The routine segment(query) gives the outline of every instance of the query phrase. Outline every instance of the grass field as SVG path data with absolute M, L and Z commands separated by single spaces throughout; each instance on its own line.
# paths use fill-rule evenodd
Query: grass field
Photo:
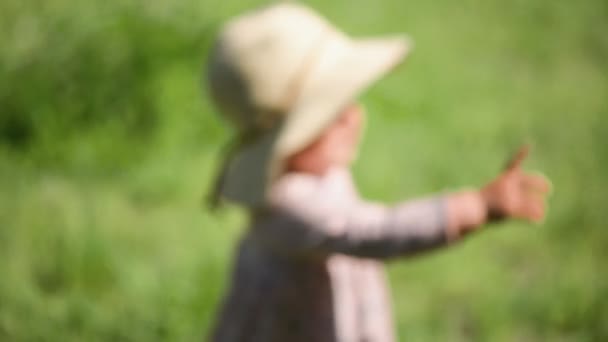
M 75 2 L 64 0 L 0 1 L 0 341 L 196 341 L 207 332 L 224 286 L 233 245 L 242 230 L 243 214 L 235 209 L 210 214 L 200 203 L 217 164 L 217 152 L 229 136 L 200 87 L 205 54 L 221 21 L 263 1 L 182 0 Z M 435 192 L 481 184 L 495 175 L 508 155 L 523 141 L 535 147 L 526 168 L 542 170 L 553 180 L 554 190 L 546 223 L 537 227 L 515 222 L 492 228 L 450 249 L 389 264 L 398 333 L 402 341 L 607 341 L 608 337 L 608 2 L 601 0 L 480 1 L 319 0 L 308 2 L 352 35 L 371 35 L 392 32 L 409 32 L 417 46 L 408 62 L 365 94 L 362 100 L 370 114 L 367 135 L 354 173 L 364 196 L 391 202 Z

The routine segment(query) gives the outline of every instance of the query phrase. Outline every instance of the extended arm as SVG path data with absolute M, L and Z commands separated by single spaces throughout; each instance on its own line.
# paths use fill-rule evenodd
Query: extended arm
M 358 203 L 347 208 L 335 208 L 325 202 L 323 198 L 313 198 L 292 201 L 285 199 L 275 204 L 272 214 L 262 219 L 257 227 L 256 236 L 277 250 L 292 254 L 322 254 L 339 253 L 356 256 L 382 259 L 407 255 L 441 246 L 448 241 L 446 197 L 441 196 L 426 199 L 404 202 L 394 206 L 365 202 Z
M 382 259 L 413 254 L 438 247 L 459 239 L 487 222 L 508 218 L 519 218 L 535 221 L 541 220 L 544 215 L 544 197 L 549 188 L 548 182 L 542 177 L 524 173 L 519 166 L 528 151 L 522 150 L 504 172 L 482 189 L 457 192 L 415 201 L 408 201 L 392 206 L 366 202 L 356 202 L 344 205 L 325 193 L 323 189 L 304 185 L 298 190 L 278 191 L 273 197 L 271 215 L 264 217 L 256 227 L 256 236 L 277 250 L 293 254 L 322 254 L 337 253 Z

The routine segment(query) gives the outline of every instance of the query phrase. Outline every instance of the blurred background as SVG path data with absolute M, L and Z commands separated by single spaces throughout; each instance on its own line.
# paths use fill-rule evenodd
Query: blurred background
M 223 20 L 266 1 L 182 0 L 75 1 L 61 0 L 4 0 L 0 2 L 0 341 L 196 341 L 207 333 L 225 285 L 234 244 L 243 228 L 244 214 L 235 208 L 212 214 L 201 205 L 218 163 L 218 153 L 231 134 L 210 104 L 200 84 L 206 53 Z M 465 0 L 461 1 L 381 0 L 316 0 L 307 2 L 352 35 L 408 32 L 417 44 L 407 63 L 362 96 L 370 117 L 360 160 L 355 167 L 356 179 L 365 197 L 391 202 L 441 191 L 483 184 L 497 173 L 510 153 L 521 143 L 530 142 L 534 148 L 525 168 L 544 171 L 555 186 L 547 221 L 538 227 L 515 222 L 493 227 L 449 249 L 389 264 L 399 339 L 406 341 L 608 341 L 608 2 L 601 0 Z

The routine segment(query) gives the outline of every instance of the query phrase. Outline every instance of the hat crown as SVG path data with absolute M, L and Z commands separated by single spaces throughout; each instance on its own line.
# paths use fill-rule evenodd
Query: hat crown
M 283 3 L 251 12 L 233 19 L 224 26 L 210 56 L 208 63 L 208 80 L 211 96 L 223 116 L 240 130 L 257 130 L 271 128 L 286 115 L 297 96 L 299 79 L 305 77 L 303 72 L 323 38 L 329 31 L 339 34 L 329 23 L 310 9 L 294 3 Z

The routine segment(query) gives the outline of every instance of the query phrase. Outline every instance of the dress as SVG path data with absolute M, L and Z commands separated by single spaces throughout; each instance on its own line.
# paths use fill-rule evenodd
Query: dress
M 210 340 L 220 342 L 284 342 L 289 341 L 348 342 L 353 341 L 387 342 L 395 340 L 389 294 L 383 264 L 386 259 L 410 255 L 447 244 L 445 197 L 437 196 L 388 206 L 362 200 L 357 193 L 349 169 L 334 168 L 321 177 L 298 173 L 287 174 L 275 183 L 270 191 L 270 203 L 264 212 L 255 216 L 239 245 L 229 288 L 223 301 Z

